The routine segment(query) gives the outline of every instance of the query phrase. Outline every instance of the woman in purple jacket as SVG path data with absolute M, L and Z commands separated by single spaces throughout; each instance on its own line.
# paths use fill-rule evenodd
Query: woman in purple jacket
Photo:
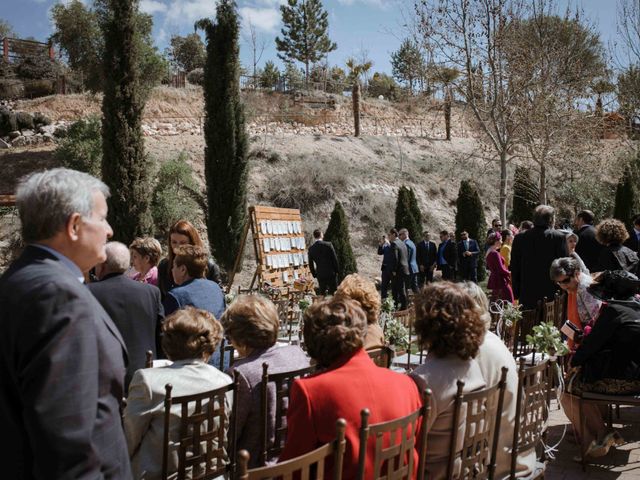
M 506 268 L 503 257 L 499 253 L 502 242 L 500 233 L 496 232 L 489 235 L 487 240 L 488 248 L 486 256 L 486 264 L 490 274 L 487 286 L 492 292 L 492 300 L 502 300 L 514 303 L 514 296 L 511 284 L 511 272 Z

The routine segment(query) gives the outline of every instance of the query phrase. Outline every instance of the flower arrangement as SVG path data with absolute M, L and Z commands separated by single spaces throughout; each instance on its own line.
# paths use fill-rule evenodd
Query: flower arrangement
M 384 300 L 381 305 L 381 312 L 390 314 L 394 312 L 395 310 L 395 304 L 391 295 L 388 295 Z
M 230 292 L 225 294 L 225 304 L 228 306 L 233 303 L 234 299 L 235 301 L 236 296 L 235 294 Z
M 552 322 L 545 322 L 533 327 L 532 334 L 526 336 L 526 341 L 538 352 L 551 356 L 563 355 L 567 354 L 569 350 L 566 344 L 562 340 L 560 332 Z
M 311 305 L 312 301 L 311 297 L 307 295 L 306 295 L 299 300 L 298 305 L 299 309 L 303 314 L 307 308 Z
M 501 317 L 503 323 L 506 327 L 510 328 L 516 323 L 522 319 L 521 305 L 515 305 L 509 302 L 502 302 Z
M 391 317 L 386 323 L 385 334 L 385 339 L 390 345 L 394 346 L 399 350 L 406 350 L 409 346 L 409 333 L 406 327 L 401 322 Z

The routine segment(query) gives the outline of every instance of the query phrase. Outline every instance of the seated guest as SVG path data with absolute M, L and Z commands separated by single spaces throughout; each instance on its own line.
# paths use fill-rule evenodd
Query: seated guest
M 204 248 L 204 244 L 194 226 L 186 220 L 180 220 L 173 225 L 169 231 L 168 246 L 168 256 L 159 263 L 158 268 L 158 285 L 164 298 L 169 290 L 176 286 L 172 274 L 173 262 L 176 248 L 185 245 L 192 245 L 197 247 Z M 213 259 L 207 257 L 206 278 L 217 283 L 221 281 L 220 269 Z
M 134 479 L 161 479 L 164 426 L 164 415 L 165 385 L 169 383 L 173 386 L 172 397 L 196 394 L 222 387 L 231 383 L 231 378 L 206 363 L 222 339 L 222 327 L 209 312 L 188 307 L 167 317 L 163 326 L 162 346 L 166 355 L 173 363 L 167 366 L 137 370 L 131 383 L 123 416 L 123 420 Z M 170 443 L 179 440 L 180 436 L 179 432 L 181 411 L 179 405 L 172 407 L 169 436 Z M 178 452 L 174 445 L 169 452 L 168 473 L 177 472 Z M 190 413 L 192 413 L 194 403 L 190 403 Z M 213 437 L 213 444 L 217 446 L 217 438 Z M 232 405 L 225 405 L 230 410 Z
M 589 293 L 603 302 L 599 315 L 591 332 L 583 337 L 580 344 L 570 362 L 572 369 L 566 382 L 566 392 L 561 399 L 564 410 L 579 438 L 585 445 L 589 445 L 586 454 L 590 457 L 600 457 L 606 455 L 611 446 L 622 443 L 620 435 L 616 432 L 607 433 L 601 412 L 597 405 L 589 404 L 583 405 L 582 414 L 586 420 L 586 430 L 582 431 L 578 397 L 584 392 L 593 392 L 605 394 L 634 395 L 640 393 L 640 303 L 635 295 L 639 292 L 640 283 L 635 275 L 624 271 L 604 271 L 588 288 Z
M 237 434 L 237 448 L 247 450 L 250 454 L 250 468 L 260 466 L 260 456 L 262 449 L 260 434 L 261 430 L 261 382 L 264 362 L 269 365 L 268 373 L 272 374 L 301 369 L 309 366 L 309 359 L 300 347 L 294 345 L 276 346 L 279 326 L 279 319 L 276 307 L 270 300 L 259 295 L 244 295 L 237 297 L 222 316 L 221 322 L 231 343 L 242 358 L 236 361 L 229 373 L 238 372 L 238 386 L 236 416 Z M 275 390 L 272 383 L 268 391 L 267 445 L 273 445 L 275 426 Z M 278 458 L 268 458 L 266 462 L 273 462 Z
M 413 371 L 411 375 L 421 390 L 428 386 L 433 391 L 430 398 L 431 408 L 427 426 L 428 435 L 427 439 L 426 478 L 441 479 L 446 477 L 452 431 L 454 400 L 457 390 L 457 379 L 465 382 L 464 392 L 469 392 L 486 387 L 487 384 L 479 364 L 475 359 L 484 340 L 486 331 L 485 321 L 474 301 L 461 285 L 450 282 L 440 282 L 426 286 L 414 300 L 416 312 L 415 327 L 421 347 L 428 351 L 425 362 Z M 459 429 L 464 427 L 465 418 L 460 418 Z M 459 474 L 454 471 L 454 479 Z M 462 441 L 462 432 L 458 438 Z
M 148 283 L 157 286 L 158 284 L 158 271 L 157 267 L 162 251 L 160 243 L 154 238 L 148 236 L 143 238 L 136 238 L 129 247 L 131 252 L 131 263 L 137 273 L 132 278 L 137 281 L 144 283 Z
M 335 439 L 335 423 L 338 418 L 344 418 L 347 422 L 343 478 L 349 480 L 356 478 L 358 468 L 360 411 L 367 407 L 370 411 L 369 424 L 380 423 L 408 415 L 421 407 L 421 397 L 414 383 L 406 376 L 375 365 L 363 348 L 363 343 L 367 322 L 365 314 L 356 301 L 339 296 L 313 304 L 306 309 L 304 317 L 304 337 L 308 353 L 324 371 L 306 378 L 294 381 L 290 391 L 290 399 L 287 419 L 288 429 L 286 444 L 279 461 L 288 460 L 308 452 Z M 375 448 L 375 441 L 372 437 L 369 444 L 364 478 L 373 478 L 373 455 Z M 325 471 L 325 479 L 333 478 L 330 466 Z M 414 452 L 414 464 L 417 468 L 417 452 Z
M 581 263 L 576 258 L 570 257 L 563 257 L 553 261 L 550 268 L 550 277 L 562 290 L 567 292 L 567 319 L 578 330 L 584 330 L 587 325 L 592 327 L 599 313 L 601 302 L 589 293 L 588 288 L 592 282 L 592 277 L 581 270 Z M 572 339 L 568 338 L 568 345 L 571 351 L 575 351 L 576 345 Z
M 472 282 L 466 282 L 461 285 L 473 299 L 479 309 L 486 328 L 484 340 L 481 344 L 476 359 L 486 384 L 489 386 L 497 384 L 501 378 L 501 369 L 504 365 L 508 368 L 503 408 L 500 427 L 498 450 L 496 461 L 497 465 L 495 475 L 495 479 L 504 480 L 510 478 L 510 471 L 516 411 L 518 381 L 518 369 L 512 354 L 501 339 L 495 334 L 489 331 L 491 320 L 489 309 L 489 301 L 480 286 Z M 529 478 L 536 469 L 536 451 L 532 449 L 518 455 L 516 466 L 516 478 Z
M 88 284 L 89 289 L 111 318 L 116 325 L 126 345 L 128 356 L 128 364 L 125 379 L 125 389 L 127 388 L 135 371 L 145 367 L 146 359 L 146 352 L 150 350 L 156 355 L 156 334 L 164 318 L 164 312 L 160 298 L 160 293 L 157 287 L 136 282 L 124 275 L 130 264 L 130 252 L 124 244 L 117 242 L 108 242 L 105 248 L 107 257 L 105 261 L 95 267 L 98 282 Z
M 342 295 L 358 302 L 365 313 L 367 320 L 367 324 L 364 342 L 364 349 L 369 350 L 381 347 L 385 345 L 384 333 L 378 321 L 380 313 L 381 302 L 380 297 L 373 282 L 357 274 L 350 274 L 344 278 L 336 291 L 336 295 Z
M 598 271 L 606 271 L 625 270 L 636 274 L 638 263 L 638 255 L 632 250 L 622 244 L 630 237 L 624 224 L 618 220 L 612 219 L 606 219 L 599 223 L 596 228 L 596 240 L 606 247 L 601 250 L 598 260 Z
M 491 233 L 487 240 L 486 264 L 490 274 L 487 286 L 492 292 L 492 300 L 503 300 L 513 303 L 514 299 L 513 291 L 511 285 L 511 272 L 506 268 L 504 260 L 499 252 L 502 244 L 502 239 L 500 233 Z

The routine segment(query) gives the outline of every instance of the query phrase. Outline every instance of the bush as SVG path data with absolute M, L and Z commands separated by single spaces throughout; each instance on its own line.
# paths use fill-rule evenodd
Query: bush
M 187 219 L 193 223 L 201 215 L 204 198 L 196 182 L 192 168 L 187 162 L 188 157 L 185 152 L 181 152 L 177 158 L 166 161 L 161 165 L 157 177 L 158 181 L 154 190 L 151 205 L 151 212 L 157 235 L 166 236 L 171 225 L 180 219 Z
M 24 112 L 16 112 L 16 119 L 17 125 L 19 130 L 28 129 L 34 129 L 34 120 L 31 114 Z
M 11 63 L 5 60 L 3 59 L 5 58 L 0 58 L 0 78 L 14 77 L 15 73 L 15 66 Z
M 367 92 L 368 96 L 373 97 L 378 97 L 381 95 L 386 99 L 394 101 L 400 98 L 401 94 L 400 88 L 396 82 L 391 76 L 381 73 L 376 72 L 369 82 Z
M 18 79 L 12 78 L 6 79 L 0 79 L 0 98 L 7 99 L 22 98 L 25 94 L 25 87 L 23 82 Z
M 65 167 L 85 172 L 99 178 L 103 177 L 102 176 L 101 164 L 102 154 L 101 121 L 98 116 L 92 116 L 75 122 L 68 127 L 65 137 L 61 141 L 56 149 L 54 154 L 56 159 Z
M 37 56 L 28 56 L 23 58 L 17 66 L 16 72 L 20 78 L 27 79 L 39 80 L 44 79 L 54 79 L 62 73 L 62 68 L 59 63 L 45 55 L 41 55 Z
M 345 213 L 340 202 L 336 200 L 334 208 L 331 214 L 330 221 L 324 236 L 325 240 L 331 242 L 335 250 L 338 261 L 339 271 L 338 278 L 339 283 L 346 276 L 352 273 L 357 273 L 357 267 L 350 241 L 348 223 Z
M 52 123 L 51 119 L 40 112 L 37 112 L 33 114 L 33 121 L 35 125 L 49 125 Z
M 202 86 L 204 82 L 204 69 L 202 68 L 196 68 L 188 73 L 186 77 L 187 81 L 192 84 Z
M 38 80 L 28 80 L 24 82 L 24 96 L 32 98 L 46 96 L 51 95 L 56 93 L 56 80 L 48 79 L 42 79 Z
M 11 132 L 15 131 L 18 129 L 16 117 L 16 114 L 8 109 L 5 108 L 0 110 L 0 136 L 4 136 Z

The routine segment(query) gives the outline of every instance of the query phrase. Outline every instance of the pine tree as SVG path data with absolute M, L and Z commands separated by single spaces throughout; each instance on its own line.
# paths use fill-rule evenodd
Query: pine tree
M 404 228 L 408 229 L 410 238 L 415 239 L 421 238 L 421 216 L 417 204 L 417 200 L 412 190 L 404 186 L 401 186 L 398 192 L 395 214 L 395 225 L 397 229 Z M 416 218 L 416 213 L 420 217 Z
M 205 176 L 209 209 L 207 217 L 208 235 L 212 253 L 222 266 L 227 269 L 232 268 L 239 249 L 246 217 L 248 162 L 247 158 L 248 140 L 245 128 L 244 108 L 240 98 L 239 81 L 239 29 L 236 8 L 233 0 L 223 0 L 217 5 L 216 24 L 207 19 L 199 21 L 196 26 L 205 29 L 207 43 L 207 58 L 204 71 L 205 120 L 204 124 L 205 150 Z
M 324 240 L 332 243 L 338 259 L 339 269 L 338 281 L 340 282 L 346 276 L 352 273 L 357 273 L 357 267 L 350 241 L 349 235 L 348 224 L 344 210 L 340 202 L 336 201 L 334 208 L 331 214 L 330 221 L 324 236 Z
M 522 166 L 516 166 L 514 174 L 512 210 L 511 215 L 511 222 L 517 225 L 526 220 L 532 220 L 533 215 L 533 211 L 538 204 L 539 198 L 539 187 L 531 178 L 529 170 Z
M 398 51 L 393 53 L 391 57 L 392 71 L 394 77 L 401 82 L 406 82 L 409 89 L 409 93 L 413 96 L 414 88 L 414 82 L 419 78 L 424 66 L 424 61 L 422 53 L 418 45 L 410 39 L 405 39 L 402 43 Z
M 476 240 L 481 250 L 485 242 L 486 227 L 486 223 L 483 206 L 476 186 L 472 181 L 466 180 L 461 180 L 459 191 L 456 203 L 456 214 L 455 218 L 456 230 L 456 238 L 463 231 L 467 232 L 471 238 Z M 485 276 L 484 259 L 482 251 L 478 258 L 478 281 L 483 280 Z
M 109 209 L 109 221 L 114 231 L 114 238 L 127 243 L 136 237 L 149 234 L 152 224 L 150 210 L 149 162 L 145 154 L 141 126 L 142 114 L 144 107 L 144 96 L 141 90 L 139 62 L 139 45 L 136 41 L 136 26 L 137 2 L 130 0 L 105 0 L 105 19 L 102 25 L 105 39 L 104 69 L 105 73 L 104 86 L 102 136 L 103 141 L 102 172 L 105 183 L 110 187 L 111 193 Z
M 328 38 L 328 13 L 324 10 L 321 0 L 288 0 L 286 5 L 280 5 L 283 25 L 281 38 L 277 36 L 275 40 L 279 58 L 286 62 L 299 61 L 305 65 L 305 82 L 309 81 L 309 65 L 319 61 L 330 52 L 336 49 L 337 45 Z

